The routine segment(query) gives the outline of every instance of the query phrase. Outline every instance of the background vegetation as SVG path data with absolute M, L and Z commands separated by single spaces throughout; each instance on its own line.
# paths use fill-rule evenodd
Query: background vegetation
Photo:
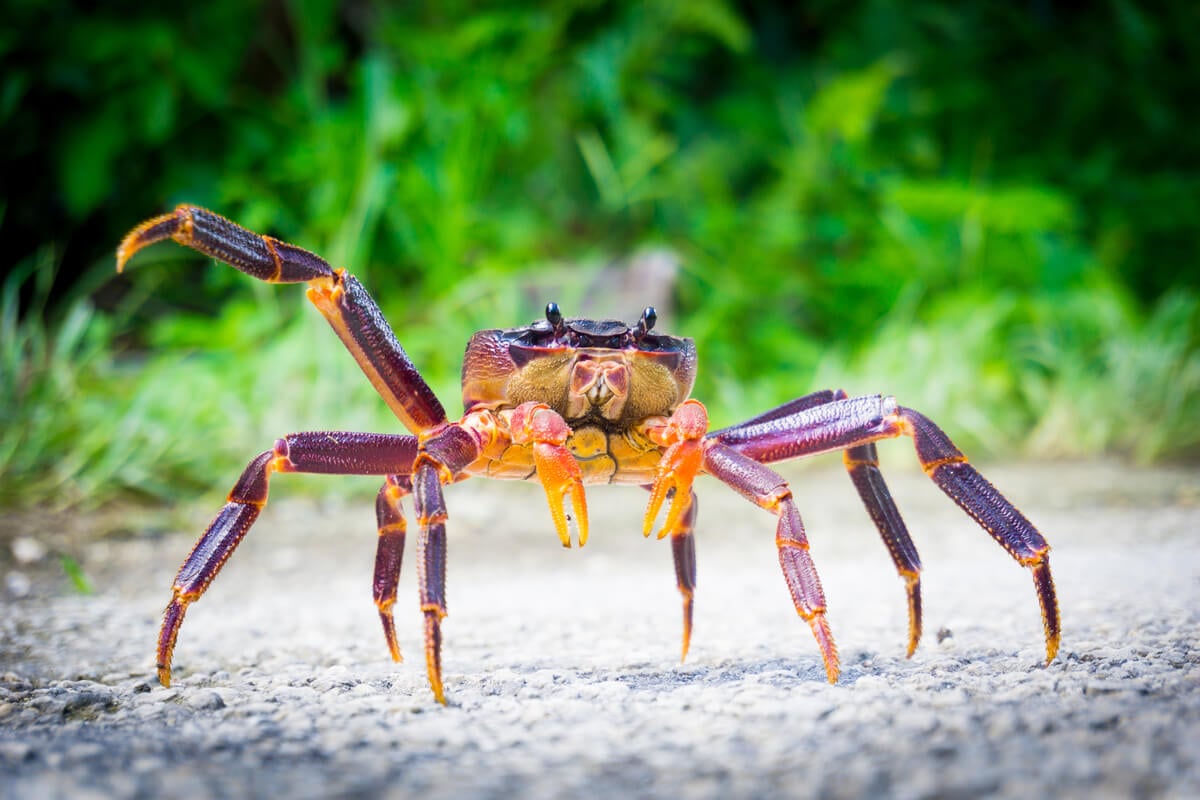
M 131 226 L 182 201 L 207 205 L 250 227 L 314 249 L 363 278 L 448 407 L 454 407 L 461 348 L 474 328 L 524 324 L 548 301 L 604 306 L 615 263 L 651 250 L 680 264 L 660 326 L 697 339 L 702 361 L 697 393 L 723 425 L 820 386 L 893 393 L 939 420 L 970 450 L 1055 457 L 1114 453 L 1140 460 L 1196 456 L 1200 437 L 1200 322 L 1197 217 L 1200 205 L 1200 19 L 1194 3 L 931 2 L 689 2 L 435 3 L 416 8 L 357 0 L 223 0 L 178 6 L 120 2 L 84 10 L 66 2 L 7 0 L 0 60 L 0 236 L 6 273 L 0 322 L 0 503 L 97 504 L 128 493 L 169 498 L 229 484 L 246 459 L 288 429 L 398 427 L 296 288 L 266 286 L 169 244 L 139 254 L 124 277 L 113 275 L 113 247 Z M 642 301 L 598 311 L 633 320 Z

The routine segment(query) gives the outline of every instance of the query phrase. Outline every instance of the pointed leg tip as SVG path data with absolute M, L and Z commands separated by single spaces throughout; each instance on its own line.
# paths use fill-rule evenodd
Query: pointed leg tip
M 164 688 L 169 688 L 171 684 L 171 669 L 169 666 L 157 665 L 157 676 L 160 683 Z
M 116 251 L 116 272 L 119 274 L 123 272 L 127 263 L 143 246 L 140 241 L 139 230 L 129 234 L 120 243 Z
M 1047 645 L 1046 649 L 1047 655 L 1045 665 L 1048 666 L 1055 660 L 1058 652 L 1060 643 L 1059 638 L 1056 636 L 1047 640 Z
M 837 648 L 829 625 L 823 612 L 817 612 L 809 619 L 809 623 L 821 651 L 827 679 L 830 684 L 836 684 L 840 676 L 840 663 Z
M 910 659 L 913 657 L 919 646 L 922 633 L 921 628 L 910 630 L 909 638 L 906 649 L 906 658 Z

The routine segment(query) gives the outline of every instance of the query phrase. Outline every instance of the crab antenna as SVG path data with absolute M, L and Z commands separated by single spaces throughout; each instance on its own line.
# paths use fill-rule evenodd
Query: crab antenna
M 556 330 L 562 325 L 563 317 L 561 312 L 557 303 L 553 302 L 549 302 L 546 307 L 545 314 L 547 320 Z
M 638 327 L 637 334 L 639 336 L 643 335 L 653 328 L 656 322 L 657 316 L 654 306 L 647 306 L 643 311 L 637 327 Z

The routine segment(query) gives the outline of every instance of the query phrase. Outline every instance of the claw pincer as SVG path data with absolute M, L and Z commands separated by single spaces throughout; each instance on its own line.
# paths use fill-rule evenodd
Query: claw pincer
M 668 512 L 657 538 L 661 539 L 679 527 L 682 516 L 688 506 L 692 483 L 701 470 L 704 456 L 703 439 L 708 427 L 707 411 L 699 401 L 689 400 L 678 407 L 663 428 L 650 434 L 658 444 L 666 448 L 657 469 L 643 523 L 643 535 L 649 537 L 664 502 L 669 495 L 672 499 Z
M 523 403 L 513 410 L 510 426 L 513 444 L 531 444 L 538 478 L 545 489 L 552 517 L 563 547 L 571 548 L 571 539 L 564 504 L 568 496 L 574 513 L 579 547 L 585 545 L 588 538 L 588 523 L 586 499 L 580 467 L 565 444 L 572 432 L 561 416 L 547 405 L 540 403 Z

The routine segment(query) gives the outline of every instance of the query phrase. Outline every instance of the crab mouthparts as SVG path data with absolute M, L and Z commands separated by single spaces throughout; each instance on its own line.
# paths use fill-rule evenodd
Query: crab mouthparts
M 621 415 L 628 391 L 628 366 L 621 360 L 581 359 L 573 367 L 571 379 L 568 417 L 573 418 L 582 416 L 592 409 L 597 409 L 604 418 L 615 419 Z

